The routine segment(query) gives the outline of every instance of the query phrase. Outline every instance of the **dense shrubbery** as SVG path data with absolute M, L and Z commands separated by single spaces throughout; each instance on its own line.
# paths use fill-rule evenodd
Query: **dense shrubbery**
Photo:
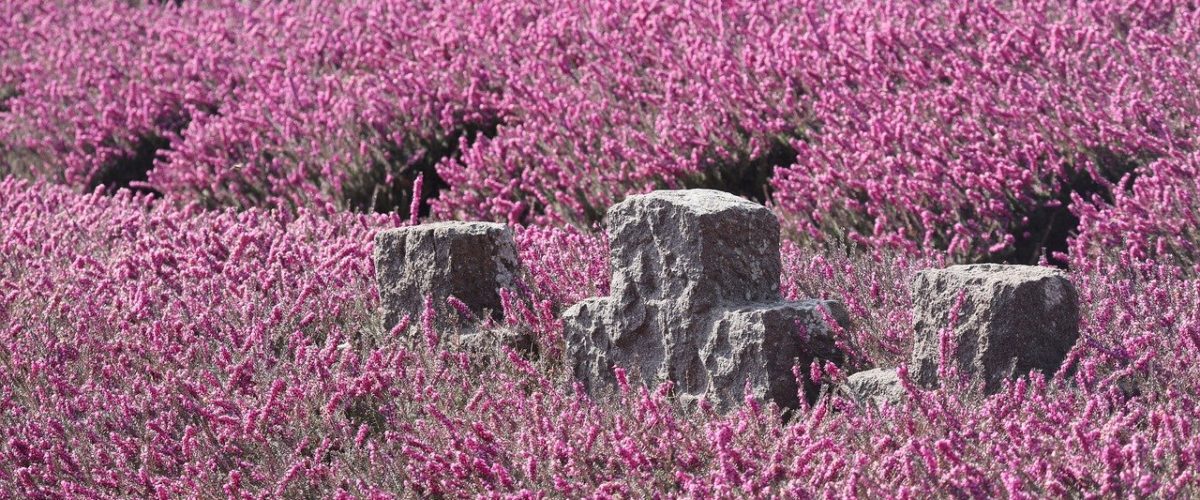
M 1138 274 L 1109 267 L 1072 277 L 1081 285 L 1085 315 L 1082 341 L 1069 356 L 1074 375 L 1023 381 L 984 402 L 961 388 L 913 392 L 910 404 L 879 414 L 834 396 L 780 424 L 776 413 L 753 402 L 734 415 L 683 414 L 666 397 L 634 388 L 597 404 L 561 387 L 558 360 L 550 354 L 532 364 L 509 352 L 486 359 L 453 352 L 451 332 L 432 331 L 415 341 L 378 331 L 370 252 L 372 231 L 399 223 L 394 217 L 280 212 L 205 212 L 128 196 L 75 195 L 60 187 L 9 180 L 0 187 L 0 490 L 27 495 L 105 496 L 196 495 L 383 495 L 383 491 L 451 495 L 555 491 L 565 495 L 666 493 L 699 496 L 958 494 L 973 496 L 1086 494 L 1168 496 L 1195 493 L 1200 452 L 1200 378 L 1194 354 L 1200 347 L 1200 294 L 1194 283 L 1166 274 Z M 817 256 L 786 249 L 785 292 L 845 300 L 859 325 L 845 339 L 863 354 L 861 362 L 891 365 L 905 361 L 910 339 L 906 279 L 919 263 L 896 257 Z M 604 243 L 557 230 L 539 229 L 521 233 L 523 261 L 530 265 L 531 296 L 512 301 L 506 327 L 533 332 L 549 354 L 561 340 L 553 309 L 606 285 L 598 274 Z M 803 368 L 798 375 L 837 381 L 844 373 L 829 366 Z M 579 259 L 545 259 L 546 249 L 576 248 Z
M 0 3 L 0 491 L 18 496 L 280 495 L 527 494 L 537 489 L 566 495 L 815 496 L 1170 496 L 1196 494 L 1200 459 L 1200 285 L 1200 160 L 1195 138 L 1200 106 L 1200 11 L 1185 1 L 883 2 L 531 2 L 301 1 L 82 2 L 14 0 Z M 633 388 L 595 403 L 562 386 L 560 310 L 582 298 L 607 293 L 606 242 L 590 230 L 611 202 L 655 187 L 714 187 L 770 203 L 785 220 L 784 295 L 842 299 L 855 321 L 841 340 L 855 352 L 851 366 L 798 366 L 797 376 L 837 381 L 851 368 L 905 364 L 911 342 L 908 281 L 914 269 L 953 261 L 1069 262 L 1083 308 L 1082 336 L 1062 374 L 1018 382 L 987 401 L 960 387 L 911 392 L 906 406 L 878 413 L 833 394 L 779 426 L 778 415 L 752 401 L 735 415 L 686 414 L 664 396 Z M 376 327 L 370 241 L 374 230 L 406 223 L 410 206 L 435 216 L 515 222 L 522 260 L 529 270 L 521 297 L 508 297 L 505 327 L 534 333 L 542 356 L 531 363 L 509 352 L 483 358 L 455 352 L 451 334 L 426 327 L 422 339 L 402 339 Z M 423 173 L 425 188 L 413 205 L 414 180 Z
M 821 54 L 812 115 L 821 128 L 807 141 L 797 141 L 798 161 L 775 181 L 781 207 L 804 216 L 800 226 L 835 233 L 849 232 L 852 239 L 902 248 L 936 248 L 965 259 L 1007 259 L 1036 264 L 1042 249 L 1065 252 L 1070 213 L 1059 205 L 1071 202 L 1071 194 L 1113 196 L 1114 184 L 1137 167 L 1171 152 L 1195 148 L 1197 96 L 1195 37 L 1200 19 L 1192 9 L 1160 2 L 1142 4 L 1035 2 L 1013 9 L 981 2 L 945 7 L 850 8 L 851 13 L 819 31 L 811 53 Z
M 1126 181 L 1134 186 L 1119 191 L 1112 206 L 1101 200 L 1078 199 L 1073 205 L 1081 220 L 1080 236 L 1072 243 L 1073 262 L 1082 269 L 1092 268 L 1098 259 L 1130 266 L 1178 266 L 1179 270 L 1193 276 L 1200 276 L 1200 165 L 1200 154 L 1193 153 L 1163 159 L 1136 170 L 1136 184 L 1132 177 Z
M 185 2 L 181 8 L 130 6 L 124 2 L 73 3 L 9 2 L 3 9 L 0 141 L 4 169 L 81 187 L 129 185 L 212 206 L 323 207 L 328 204 L 359 211 L 408 210 L 414 176 L 424 171 L 430 180 L 424 193 L 440 216 L 535 222 L 594 222 L 608 205 L 630 193 L 666 186 L 717 187 L 761 200 L 772 198 L 797 234 L 921 252 L 946 252 L 960 260 L 1037 261 L 1046 251 L 1063 252 L 1077 216 L 1066 206 L 1075 194 L 1112 201 L 1121 178 L 1159 158 L 1180 158 L 1193 149 L 1198 102 L 1196 37 L 1200 16 L 1188 2 L 1034 2 L 1017 8 L 989 2 L 881 5 L 797 0 L 733 5 L 626 2 L 452 2 L 424 5 L 408 2 Z

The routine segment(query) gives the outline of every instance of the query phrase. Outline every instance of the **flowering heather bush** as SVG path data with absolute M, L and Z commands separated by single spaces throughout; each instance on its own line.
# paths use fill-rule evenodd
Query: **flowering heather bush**
M 133 186 L 212 206 L 338 207 L 356 210 L 407 211 L 415 176 L 425 172 L 429 181 L 421 194 L 440 217 L 590 223 L 626 194 L 664 186 L 716 187 L 759 199 L 773 198 L 798 235 L 970 260 L 1036 261 L 1048 250 L 1062 253 L 1075 220 L 1071 194 L 1113 201 L 1120 178 L 1158 158 L 1194 151 L 1200 16 L 1188 2 L 933 2 L 828 2 L 820 0 L 745 3 L 545 2 L 451 2 L 417 5 L 410 2 L 191 2 L 141 5 L 137 2 L 39 2 L 23 0 L 1 6 L 0 169 L 81 186 Z
M 789 0 L 774 2 L 496 1 L 492 2 L 332 1 L 11 1 L 0 2 L 0 497 L 340 497 L 458 496 L 919 497 L 1184 497 L 1200 495 L 1200 249 L 1200 153 L 1197 148 L 1200 13 L 1188 1 L 868 2 Z M 752 399 L 729 416 L 677 407 L 667 387 L 651 393 L 633 379 L 593 401 L 565 382 L 560 311 L 584 297 L 608 294 L 607 241 L 590 228 L 607 206 L 629 194 L 661 187 L 716 187 L 768 202 L 784 217 L 783 295 L 842 300 L 853 320 L 836 338 L 849 362 L 796 367 L 795 374 L 832 385 L 865 367 L 904 367 L 912 344 L 909 285 L 913 271 L 958 260 L 1069 261 L 1082 308 L 1081 337 L 1060 373 L 1019 380 L 988 399 L 950 373 L 939 391 L 907 386 L 902 406 L 866 409 L 833 390 L 814 405 L 783 414 Z M 454 329 L 434 329 L 453 303 L 412 311 L 415 338 L 379 328 L 371 243 L 374 232 L 430 216 L 512 222 L 525 274 L 518 292 L 504 293 L 504 329 L 532 334 L 537 354 L 459 349 Z
M 1 169 L 81 186 L 86 192 L 99 185 L 124 185 L 144 179 L 159 150 L 179 141 L 181 132 L 199 115 L 214 113 L 244 77 L 233 70 L 249 61 L 238 59 L 239 50 L 226 19 L 236 19 L 238 12 L 198 11 L 184 17 L 165 9 L 135 9 L 126 2 L 47 2 L 15 0 L 0 7 L 4 66 L 0 79 L 6 113 L 0 127 L 5 160 Z
M 1101 200 L 1079 200 L 1071 205 L 1081 219 L 1081 233 L 1072 243 L 1072 262 L 1077 268 L 1086 269 L 1096 265 L 1096 260 L 1109 259 L 1124 266 L 1151 267 L 1174 264 L 1192 276 L 1200 276 L 1200 208 L 1200 155 L 1194 153 L 1178 157 L 1165 158 L 1138 169 L 1132 190 L 1123 190 L 1117 196 L 1111 209 Z
M 13 496 L 358 496 L 503 494 L 749 496 L 926 496 L 937 493 L 967 496 L 1186 496 L 1196 494 L 1200 441 L 1196 352 L 1200 347 L 1200 287 L 1168 273 L 1101 272 L 1076 276 L 1085 309 L 1083 340 L 1070 355 L 1070 369 L 1048 379 L 1023 380 L 985 401 L 962 386 L 927 393 L 909 386 L 910 402 L 902 407 L 870 411 L 836 395 L 792 414 L 784 426 L 774 410 L 752 400 L 735 414 L 684 413 L 662 392 L 650 393 L 635 384 L 595 403 L 561 386 L 558 362 L 549 355 L 530 362 L 509 351 L 481 357 L 455 352 L 452 331 L 433 331 L 431 315 L 414 312 L 425 333 L 411 340 L 377 330 L 373 317 L 378 300 L 371 282 L 370 240 L 373 229 L 398 224 L 399 218 L 258 211 L 212 213 L 131 197 L 72 194 L 66 188 L 9 180 L 0 182 L 0 488 Z M 880 255 L 879 259 L 814 255 L 788 250 L 787 293 L 813 293 L 845 299 L 873 330 L 847 332 L 877 364 L 896 364 L 907 334 L 883 325 L 904 320 L 903 282 L 916 263 Z M 596 243 L 548 232 L 521 234 L 524 249 L 583 248 Z M 553 273 L 586 276 L 592 264 L 560 261 L 531 269 L 535 283 Z M 831 365 L 797 368 L 798 375 L 838 381 L 845 372 Z M 537 320 L 509 312 L 507 328 L 537 330 Z M 515 301 L 512 309 L 553 307 L 553 300 Z
M 1198 93 L 1194 37 L 1200 22 L 1193 6 L 1168 2 L 1108 2 L 1086 3 L 1046 1 L 1003 7 L 988 2 L 929 8 L 907 3 L 889 3 L 887 8 L 849 7 L 809 35 L 816 61 L 808 66 L 821 79 L 814 86 L 813 117 L 821 128 L 806 141 L 794 141 L 799 160 L 774 179 L 780 206 L 799 215 L 801 229 L 847 235 L 850 240 L 909 249 L 936 248 L 963 260 L 1006 258 L 1035 264 L 1043 247 L 1063 252 L 1071 214 L 1060 205 L 1071 202 L 1071 193 L 1112 197 L 1113 183 L 1141 164 L 1179 149 L 1193 150 Z
M 609 248 L 603 233 L 595 235 L 579 231 L 569 226 L 564 229 L 534 226 L 518 230 L 515 238 L 522 261 L 527 266 L 536 270 L 532 275 L 534 285 L 541 296 L 557 304 L 570 305 L 590 297 L 607 296 L 611 272 L 608 261 Z
M 452 16 L 395 2 L 363 2 L 359 5 L 204 2 L 187 2 L 180 8 L 134 6 L 124 1 L 85 3 L 18 2 L 6 6 L 6 33 L 4 86 L 13 90 L 0 132 L 8 170 L 84 186 L 125 185 L 162 192 L 214 206 L 324 206 L 329 203 L 362 210 L 409 207 L 396 193 L 410 187 L 420 168 L 428 169 L 461 138 L 491 126 L 489 107 L 466 74 L 460 43 L 435 37 L 437 22 L 454 23 Z

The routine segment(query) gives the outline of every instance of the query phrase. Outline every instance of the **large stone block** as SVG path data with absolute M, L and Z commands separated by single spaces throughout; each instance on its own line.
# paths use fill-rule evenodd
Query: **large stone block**
M 794 408 L 799 405 L 799 387 L 792 371 L 793 366 L 807 367 L 816 358 L 841 362 L 845 356 L 835 347 L 831 330 L 824 318 L 831 317 L 844 324 L 849 323 L 846 313 L 839 302 L 815 300 L 742 305 L 710 311 L 698 317 L 671 303 L 627 304 L 623 307 L 613 297 L 587 299 L 564 312 L 569 359 L 575 379 L 590 391 L 616 389 L 612 367 L 617 366 L 650 383 L 671 379 L 677 397 L 688 403 L 708 399 L 721 412 L 742 402 L 747 390 L 758 399 L 774 401 L 784 407 Z M 818 389 L 805 379 L 804 394 L 815 397 Z
M 915 343 L 910 365 L 913 380 L 926 388 L 939 385 L 938 372 L 940 333 L 948 328 L 957 346 L 950 359 L 960 371 L 982 382 L 986 394 L 1000 390 L 1003 380 L 1039 370 L 1049 375 L 1056 371 L 1078 338 L 1079 309 L 1076 290 L 1063 271 L 1051 268 L 1032 266 L 982 264 L 953 266 L 945 269 L 921 271 L 912 283 L 914 310 Z M 950 325 L 950 316 L 960 293 L 965 295 L 956 324 Z
M 699 356 L 709 378 L 691 386 L 684 385 L 689 395 L 696 397 L 711 393 L 711 399 L 721 411 L 731 408 L 731 403 L 741 402 L 747 389 L 756 398 L 777 402 L 781 407 L 794 408 L 799 406 L 799 387 L 792 368 L 798 366 L 805 370 L 817 358 L 841 363 L 845 361 L 842 353 L 835 347 L 832 332 L 824 318 L 830 317 L 846 326 L 849 316 L 837 301 L 807 300 L 761 304 L 717 312 L 713 326 L 700 344 Z M 804 393 L 810 402 L 814 401 L 819 389 L 804 376 Z
M 452 295 L 466 304 L 478 318 L 486 314 L 498 315 L 501 311 L 499 288 L 513 288 L 518 269 L 517 253 L 511 230 L 503 224 L 475 222 L 442 222 L 386 230 L 377 234 L 375 240 L 375 261 L 377 281 L 382 304 L 384 329 L 390 329 L 407 314 L 418 318 L 426 296 L 431 296 L 439 306 L 445 304 L 446 297 Z
M 607 217 L 613 278 L 612 296 L 586 299 L 562 313 L 568 358 L 575 379 L 593 393 L 615 388 L 614 367 L 620 367 L 650 384 L 672 380 L 675 394 L 686 403 L 706 399 L 723 411 L 741 403 L 748 387 L 752 395 L 789 407 L 798 406 L 798 387 L 791 368 L 797 364 L 805 368 L 815 357 L 841 362 L 843 355 L 834 347 L 828 317 L 847 325 L 848 319 L 840 303 L 829 301 L 782 302 L 779 293 L 779 224 L 767 208 L 723 192 L 705 190 L 659 192 L 632 197 L 610 209 Z M 806 387 L 805 394 L 816 395 L 815 387 Z
M 610 262 L 613 273 L 611 287 L 613 296 L 642 300 L 668 300 L 701 309 L 729 301 L 754 302 L 778 300 L 779 292 L 780 259 L 779 250 L 779 224 L 775 216 L 765 207 L 724 192 L 699 189 L 674 191 L 659 191 L 644 195 L 632 196 L 610 208 L 606 216 L 606 225 L 611 247 Z

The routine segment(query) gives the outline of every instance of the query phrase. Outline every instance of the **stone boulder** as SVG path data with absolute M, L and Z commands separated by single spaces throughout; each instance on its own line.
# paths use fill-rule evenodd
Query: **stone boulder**
M 659 191 L 647 195 L 633 196 L 611 207 L 605 216 L 610 244 L 610 262 L 612 270 L 611 295 L 622 300 L 665 301 L 687 305 L 698 310 L 727 302 L 775 302 L 779 300 L 781 262 L 779 253 L 780 227 L 777 218 L 763 206 L 721 191 L 699 189 L 695 190 Z
M 374 254 L 377 280 L 382 306 L 384 330 L 392 329 L 405 315 L 412 315 L 415 324 L 422 310 L 426 296 L 431 296 L 438 308 L 444 308 L 448 296 L 453 296 L 465 303 L 477 318 L 498 317 L 502 312 L 499 288 L 513 288 L 519 268 L 516 249 L 511 230 L 503 224 L 476 222 L 441 222 L 386 230 L 376 234 Z
M 847 325 L 849 320 L 841 304 L 833 301 L 782 301 L 779 292 L 780 259 L 778 219 L 765 207 L 717 190 L 662 191 L 631 197 L 609 209 L 606 218 L 612 274 L 611 296 L 586 299 L 563 313 L 568 358 L 574 378 L 592 393 L 615 388 L 614 367 L 620 367 L 649 384 L 672 380 L 675 394 L 686 403 L 707 399 L 722 411 L 742 403 L 747 388 L 754 396 L 794 408 L 799 404 L 797 383 L 791 371 L 794 364 L 806 368 L 815 357 L 840 362 L 844 356 L 834 347 L 828 317 Z M 805 394 L 815 398 L 815 387 L 805 387 Z
M 938 372 L 940 333 L 949 328 L 957 347 L 950 356 L 959 371 L 981 382 L 985 393 L 991 394 L 999 390 L 1004 380 L 1023 375 L 1035 369 L 1052 376 L 1078 338 L 1079 310 L 1076 290 L 1063 271 L 1046 267 L 1011 265 L 982 264 L 953 266 L 945 269 L 918 272 L 912 284 L 914 311 L 915 344 L 910 364 L 913 381 L 929 389 L 939 385 Z M 956 324 L 950 325 L 950 315 L 960 294 L 965 294 Z

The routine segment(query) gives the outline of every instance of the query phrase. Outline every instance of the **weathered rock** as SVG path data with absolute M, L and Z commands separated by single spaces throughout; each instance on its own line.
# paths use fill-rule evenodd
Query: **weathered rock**
M 826 315 L 847 326 L 849 322 L 847 313 L 837 301 L 807 300 L 752 305 L 716 312 L 713 328 L 700 346 L 700 356 L 709 377 L 704 384 L 687 388 L 690 393 L 697 394 L 706 389 L 719 409 L 726 410 L 733 403 L 742 402 L 748 384 L 752 395 L 760 399 L 773 401 L 783 407 L 794 408 L 799 407 L 798 386 L 792 368 L 798 365 L 804 369 L 816 358 L 842 363 L 845 356 L 835 347 L 831 331 L 825 321 Z M 818 388 L 806 377 L 801 377 L 805 385 L 804 392 L 811 402 L 816 396 Z
M 951 360 L 960 371 L 982 382 L 986 394 L 1000 390 L 1003 380 L 1038 370 L 1052 376 L 1078 338 L 1079 309 L 1076 290 L 1063 271 L 1047 267 L 982 264 L 954 266 L 945 269 L 920 271 L 913 282 L 915 343 L 911 363 L 913 380 L 923 387 L 935 387 L 939 384 L 937 372 L 941 332 L 950 326 L 956 347 Z M 951 313 L 960 293 L 966 293 L 955 325 L 949 325 Z
M 781 267 L 779 252 L 779 223 L 775 216 L 763 206 L 720 191 L 699 189 L 695 190 L 661 191 L 630 198 L 611 207 L 606 215 L 607 232 L 611 243 L 610 262 L 612 270 L 611 295 L 626 300 L 667 300 L 699 310 L 727 302 L 771 302 L 779 300 L 779 278 Z
M 431 296 L 439 307 L 445 304 L 446 297 L 452 295 L 463 302 L 479 319 L 489 315 L 496 317 L 501 313 L 500 288 L 513 288 L 518 269 L 516 249 L 510 229 L 501 224 L 474 222 L 442 222 L 392 229 L 378 233 L 375 239 L 375 265 L 383 312 L 383 327 L 389 330 L 408 313 L 415 319 L 421 313 L 426 296 Z
M 885 369 L 877 368 L 851 374 L 843 385 L 843 390 L 850 396 L 858 401 L 879 406 L 886 405 L 898 405 L 902 403 L 906 395 L 904 388 L 895 369 Z
M 610 209 L 607 216 L 613 274 L 611 296 L 586 299 L 563 313 L 568 358 L 574 376 L 589 392 L 615 388 L 614 365 L 651 384 L 671 380 L 680 399 L 689 403 L 708 398 L 721 411 L 742 403 L 747 387 L 754 396 L 772 400 L 785 407 L 798 406 L 797 384 L 792 372 L 793 365 L 807 366 L 815 357 L 841 362 L 825 317 L 848 324 L 847 315 L 839 303 L 831 301 L 782 302 L 779 293 L 779 224 L 767 208 L 726 193 L 708 190 L 662 191 L 630 198 Z M 808 387 L 805 393 L 815 396 L 815 388 Z

